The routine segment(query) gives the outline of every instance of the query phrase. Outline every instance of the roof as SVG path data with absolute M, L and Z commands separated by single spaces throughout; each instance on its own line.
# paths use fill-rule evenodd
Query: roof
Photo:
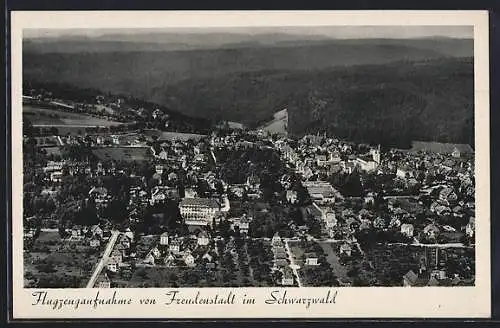
M 415 284 L 418 278 L 418 275 L 412 270 L 411 270 L 403 276 L 403 278 L 409 281 L 411 285 Z
M 466 144 L 459 144 L 445 143 L 433 142 L 413 141 L 411 151 L 428 151 L 438 153 L 443 153 L 450 154 L 456 149 L 462 153 L 474 153 L 474 151 L 470 145 Z
M 198 234 L 198 238 L 208 238 L 209 236 L 209 235 L 206 231 L 202 231 Z
M 307 258 L 317 258 L 317 255 L 315 253 L 311 252 L 307 253 L 306 253 L 303 255 Z
M 185 198 L 180 202 L 180 206 L 197 206 L 204 207 L 219 208 L 219 204 L 215 199 L 209 198 Z

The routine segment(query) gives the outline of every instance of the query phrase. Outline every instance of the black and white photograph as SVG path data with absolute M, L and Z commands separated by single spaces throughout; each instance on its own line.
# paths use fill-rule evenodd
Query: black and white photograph
M 256 26 L 98 27 L 22 28 L 22 144 L 22 217 L 13 224 L 22 224 L 22 288 L 48 291 L 56 289 L 198 288 L 274 288 L 270 299 L 281 300 L 280 288 L 286 288 L 403 287 L 412 289 L 476 287 L 477 281 L 476 200 L 477 157 L 477 91 L 474 26 L 451 24 L 371 25 L 358 23 L 351 25 L 295 25 L 288 23 Z M 45 294 L 39 293 L 38 302 L 45 302 Z M 488 217 L 477 220 L 488 227 Z

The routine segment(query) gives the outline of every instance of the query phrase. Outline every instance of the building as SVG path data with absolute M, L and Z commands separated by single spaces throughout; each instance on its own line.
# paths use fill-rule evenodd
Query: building
M 470 145 L 466 144 L 455 144 L 447 143 L 431 142 L 413 141 L 411 151 L 414 152 L 419 152 L 419 151 L 435 153 L 452 155 L 454 157 L 461 157 L 464 155 L 472 154 L 475 152 Z
M 111 286 L 111 282 L 107 274 L 103 274 L 98 277 L 98 278 L 95 285 L 94 284 L 94 288 L 110 288 Z
M 297 191 L 293 190 L 287 190 L 286 193 L 286 198 L 289 203 L 294 204 L 297 202 Z
M 471 239 L 474 235 L 475 231 L 475 218 L 473 217 L 472 216 L 469 220 L 468 224 L 466 226 L 466 233 Z
M 284 286 L 290 286 L 294 285 L 294 277 L 292 269 L 288 267 L 285 267 L 283 270 L 283 276 L 282 274 L 281 284 Z
M 191 267 L 195 265 L 195 258 L 189 253 L 187 253 L 183 258 L 184 261 L 186 265 Z
M 413 237 L 414 233 L 414 228 L 412 224 L 402 224 L 401 227 L 401 233 L 404 234 L 409 237 Z
M 169 237 L 168 232 L 165 232 L 160 235 L 160 245 L 168 245 L 169 243 Z
M 352 248 L 349 244 L 345 243 L 340 246 L 340 254 L 345 254 L 347 256 L 351 256 L 352 252 Z
M 305 259 L 305 265 L 311 266 L 315 266 L 319 265 L 318 260 L 318 258 L 316 254 L 314 253 L 306 253 L 305 255 L 304 253 Z
M 423 231 L 426 236 L 431 239 L 435 239 L 440 232 L 440 229 L 434 224 L 430 224 L 426 226 Z
M 204 226 L 211 225 L 213 220 L 216 215 L 220 210 L 220 205 L 216 200 L 207 198 L 185 198 L 179 203 L 180 213 L 184 220 L 187 225 L 199 225 Z
M 415 285 L 417 281 L 418 277 L 418 276 L 416 273 L 411 270 L 403 276 L 403 286 L 408 287 L 416 286 Z
M 197 244 L 201 246 L 205 246 L 209 244 L 210 240 L 209 235 L 206 231 L 202 231 L 198 234 L 197 239 Z
M 302 184 L 306 188 L 314 203 L 315 202 L 320 204 L 329 203 L 335 203 L 335 190 L 329 182 L 323 181 L 307 181 Z

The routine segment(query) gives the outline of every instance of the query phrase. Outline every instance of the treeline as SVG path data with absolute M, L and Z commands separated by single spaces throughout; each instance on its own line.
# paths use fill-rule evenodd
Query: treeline
M 288 108 L 289 116 L 289 132 L 300 135 L 307 133 L 326 132 L 339 137 L 358 142 L 379 143 L 386 146 L 407 148 L 413 140 L 430 140 L 474 144 L 474 95 L 473 58 L 454 58 L 416 62 L 401 62 L 383 65 L 360 66 L 321 70 L 299 71 L 287 70 L 229 74 L 218 78 L 186 80 L 165 89 L 163 101 L 173 108 L 181 108 L 190 115 L 214 118 L 224 117 L 229 120 L 242 122 L 250 126 L 268 119 L 279 109 Z

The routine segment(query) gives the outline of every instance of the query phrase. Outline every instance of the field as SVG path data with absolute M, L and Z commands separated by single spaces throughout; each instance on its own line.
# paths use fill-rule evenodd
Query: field
M 348 267 L 340 263 L 340 259 L 338 253 L 338 249 L 340 246 L 341 242 L 317 242 L 323 249 L 326 255 L 326 259 L 332 268 L 335 275 L 339 280 L 344 281 L 351 281 L 347 274 Z
M 185 141 L 190 139 L 197 140 L 204 138 L 207 135 L 197 134 L 188 133 L 174 132 L 165 131 L 153 130 L 144 130 L 144 134 L 145 136 L 150 138 L 154 136 L 158 137 L 158 140 L 176 140 Z
M 75 126 L 83 128 L 91 126 L 107 126 L 118 125 L 122 123 L 91 116 L 80 113 L 73 113 L 59 110 L 26 105 L 23 105 L 23 116 L 31 121 L 35 127 L 48 127 Z
M 83 242 L 67 241 L 60 238 L 58 232 L 40 232 L 39 236 L 35 241 L 31 249 L 26 252 L 24 256 L 25 287 L 48 288 L 74 288 L 83 287 L 93 268 L 99 257 L 99 249 L 93 249 Z
M 108 147 L 104 148 L 97 148 L 92 150 L 93 154 L 99 158 L 99 160 L 106 161 L 110 160 L 132 162 L 137 161 L 137 162 L 150 160 L 151 156 L 149 147 Z
M 347 276 L 345 270 L 340 263 L 335 250 L 338 244 L 327 242 L 313 242 L 309 241 L 305 242 L 289 242 L 288 243 L 294 259 L 294 263 L 300 267 L 298 271 L 302 285 L 305 286 L 313 286 L 317 287 L 322 286 L 338 286 L 338 279 L 345 281 Z M 318 258 L 318 266 L 305 265 L 303 254 L 313 252 Z

